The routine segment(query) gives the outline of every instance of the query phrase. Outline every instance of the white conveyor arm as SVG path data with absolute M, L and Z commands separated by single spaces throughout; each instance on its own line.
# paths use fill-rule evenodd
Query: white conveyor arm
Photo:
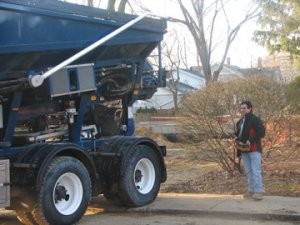
M 84 49 L 52 68 L 43 74 L 39 74 L 35 75 L 29 77 L 29 84 L 33 87 L 38 87 L 42 85 L 44 80 L 59 70 L 70 64 L 81 57 L 88 53 L 107 41 L 111 39 L 122 32 L 135 24 L 144 18 L 148 16 L 157 16 L 150 13 L 146 13 L 146 14 L 141 15 L 130 21 L 125 24 L 107 35 L 102 38 Z

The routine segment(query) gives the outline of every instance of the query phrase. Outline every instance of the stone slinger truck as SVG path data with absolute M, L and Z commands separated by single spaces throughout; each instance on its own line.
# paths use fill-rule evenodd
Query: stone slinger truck
M 154 201 L 159 191 L 161 183 L 166 181 L 167 174 L 164 159 L 166 148 L 147 137 L 134 136 L 134 122 L 132 106 L 135 101 L 149 99 L 155 92 L 157 87 L 165 85 L 165 78 L 161 63 L 160 44 L 166 29 L 166 19 L 147 14 L 136 16 L 53 0 L 5 0 L 0 2 L 0 187 L 0 207 L 15 210 L 18 218 L 23 224 L 39 224 L 64 225 L 76 223 L 84 214 L 92 196 L 104 195 L 108 200 L 120 205 L 131 207 L 143 206 Z M 158 49 L 159 69 L 155 70 L 149 62 L 148 58 L 154 49 Z

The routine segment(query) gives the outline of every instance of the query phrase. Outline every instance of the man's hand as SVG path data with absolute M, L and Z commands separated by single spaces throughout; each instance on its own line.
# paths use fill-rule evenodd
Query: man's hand
M 235 159 L 235 163 L 238 164 L 240 163 L 241 159 L 240 157 L 236 157 Z

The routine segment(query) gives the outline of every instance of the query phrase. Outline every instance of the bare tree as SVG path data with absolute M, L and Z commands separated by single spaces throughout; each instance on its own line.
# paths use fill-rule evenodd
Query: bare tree
M 208 1 L 202 0 L 190 0 L 190 8 L 188 8 L 187 1 L 177 0 L 179 4 L 182 13 L 184 17 L 184 20 L 179 20 L 175 19 L 174 21 L 183 23 L 187 26 L 194 40 L 197 52 L 197 56 L 200 60 L 207 84 L 213 81 L 217 81 L 220 73 L 222 69 L 228 53 L 230 46 L 236 37 L 239 31 L 244 24 L 248 21 L 259 15 L 258 8 L 253 7 L 249 7 L 249 11 L 245 14 L 244 18 L 239 21 L 236 25 L 232 27 L 229 21 L 230 21 L 227 15 L 225 4 L 229 2 L 230 0 L 225 3 L 221 0 Z M 212 73 L 211 67 L 212 61 L 211 55 L 214 47 L 214 43 L 216 31 L 216 22 L 218 17 L 224 16 L 223 25 L 227 27 L 227 32 L 223 34 L 223 38 L 225 41 L 225 46 L 223 50 L 223 55 L 220 63 L 217 69 Z M 206 29 L 205 22 L 205 18 L 210 18 L 209 25 L 208 29 Z
M 92 6 L 90 7 L 94 6 L 93 0 L 88 0 L 88 6 Z
M 273 80 L 266 78 L 250 78 L 246 79 L 238 79 L 228 82 L 212 82 L 204 88 L 186 97 L 181 108 L 179 116 L 184 119 L 178 120 L 178 128 L 181 132 L 183 142 L 190 142 L 189 146 L 193 147 L 185 150 L 194 158 L 218 163 L 222 169 L 233 175 L 236 168 L 242 173 L 239 163 L 235 162 L 236 152 L 234 145 L 233 140 L 236 129 L 235 125 L 239 117 L 239 106 L 240 102 L 246 99 L 251 99 L 254 105 L 254 112 L 262 118 L 266 125 L 267 129 L 266 135 L 263 141 L 263 160 L 278 155 L 283 156 L 285 152 L 280 150 L 280 146 L 288 137 L 288 133 L 287 125 L 290 121 L 290 117 L 287 111 L 288 102 L 286 100 L 286 96 L 285 87 Z M 285 157 L 295 157 L 289 155 Z
M 129 0 L 119 0 L 121 1 L 113 0 L 108 0 L 107 4 L 106 9 L 113 11 L 121 12 L 125 12 L 126 5 L 129 4 Z M 87 5 L 93 7 L 97 7 L 96 4 L 97 1 L 99 7 L 101 0 L 99 1 L 91 0 L 87 0 Z M 86 4 L 86 0 L 82 0 L 82 2 Z
M 107 9 L 109 10 L 121 12 L 125 12 L 125 9 L 127 2 L 128 4 L 128 0 L 122 0 L 118 2 L 119 1 L 113 0 L 109 0 L 107 4 Z M 117 4 L 118 3 L 120 4 Z
M 175 111 L 179 110 L 178 109 L 178 85 L 180 81 L 180 68 L 186 67 L 187 65 L 184 49 L 178 40 L 179 40 L 178 36 L 179 36 L 177 32 L 174 30 L 170 36 L 169 34 L 169 38 L 164 41 L 162 45 L 162 52 L 164 64 L 167 66 L 169 71 L 170 71 L 169 75 L 169 79 L 168 86 L 173 95 L 174 107 Z

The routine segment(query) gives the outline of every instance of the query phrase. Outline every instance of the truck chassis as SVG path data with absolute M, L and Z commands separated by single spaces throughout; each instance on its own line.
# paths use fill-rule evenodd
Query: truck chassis
M 165 20 L 148 18 L 143 23 L 139 24 L 146 16 L 138 17 L 113 13 L 57 1 L 32 1 L 7 0 L 0 3 L 0 12 L 4 19 L 0 24 L 0 30 L 7 31 L 0 39 L 0 82 L 0 207 L 15 210 L 18 218 L 23 224 L 75 224 L 84 214 L 92 196 L 103 195 L 115 204 L 133 207 L 146 205 L 154 201 L 159 191 L 161 183 L 166 181 L 167 175 L 164 160 L 167 149 L 148 137 L 138 137 L 134 135 L 134 120 L 131 106 L 136 100 L 151 98 L 157 87 L 163 83 L 162 70 L 156 73 L 146 59 L 162 39 L 165 27 Z M 65 30 L 67 34 L 58 35 L 48 32 L 48 27 L 55 22 L 59 25 L 53 31 L 60 32 Z M 72 37 L 74 29 L 83 29 L 88 37 L 81 34 Z M 116 27 L 121 27 L 120 31 L 114 33 Z M 99 13 L 106 16 L 99 20 Z M 34 38 L 29 32 L 36 32 Z M 16 29 L 6 29 L 12 26 Z

